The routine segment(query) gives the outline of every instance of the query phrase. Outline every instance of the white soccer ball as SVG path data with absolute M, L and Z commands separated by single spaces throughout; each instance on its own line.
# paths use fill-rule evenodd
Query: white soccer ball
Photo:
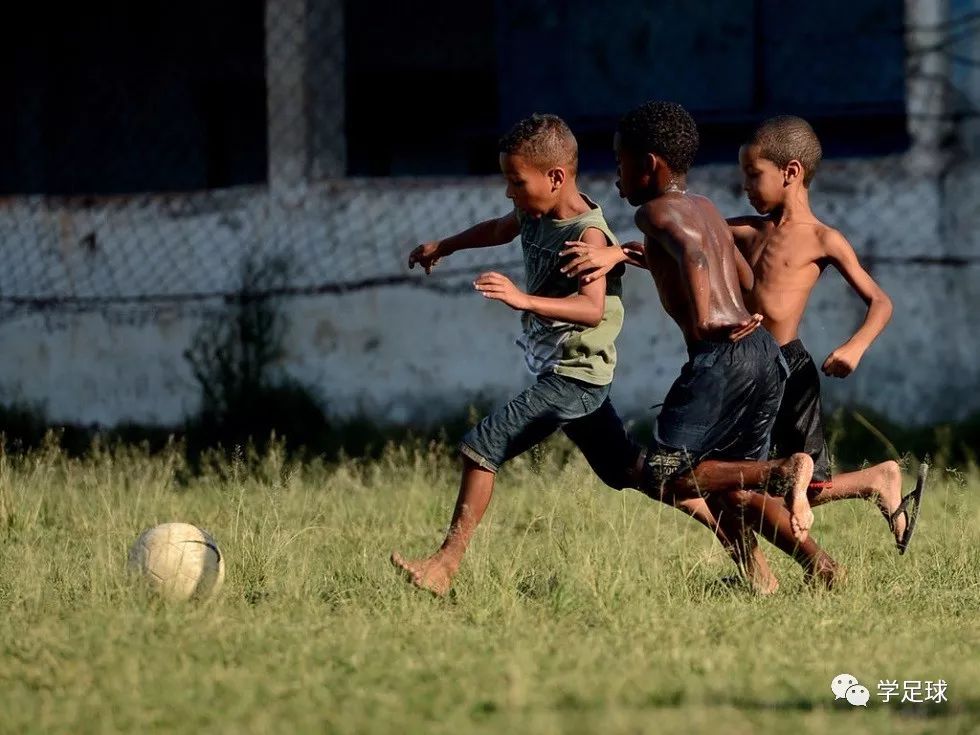
M 194 525 L 183 523 L 165 523 L 144 531 L 135 542 L 129 552 L 129 568 L 145 580 L 153 591 L 165 598 L 173 600 L 207 600 L 217 594 L 223 584 L 225 572 L 224 558 L 212 536 Z

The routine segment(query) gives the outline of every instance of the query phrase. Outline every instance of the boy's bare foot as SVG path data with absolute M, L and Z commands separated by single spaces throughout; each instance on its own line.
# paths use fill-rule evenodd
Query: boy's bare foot
M 822 587 L 828 590 L 832 590 L 846 582 L 846 570 L 835 562 L 828 556 L 823 555 L 817 559 L 806 569 L 804 577 L 807 583 L 814 587 Z
M 755 543 L 741 565 L 741 570 L 745 579 L 755 594 L 762 596 L 773 595 L 779 589 L 779 582 L 769 566 L 759 546 Z
M 813 470 L 813 459 L 805 453 L 796 453 L 786 460 L 782 468 L 784 475 L 783 485 L 785 489 L 784 500 L 790 515 L 792 533 L 798 542 L 805 541 L 814 520 L 807 493 Z
M 393 551 L 390 557 L 391 564 L 408 573 L 410 582 L 417 587 L 429 591 L 438 596 L 444 596 L 449 592 L 453 578 L 457 570 L 457 566 L 452 564 L 441 556 L 438 552 L 427 558 L 418 560 L 406 560 L 398 552 Z
M 902 479 L 900 467 L 896 461 L 886 461 L 867 470 L 874 473 L 871 480 L 871 486 L 875 493 L 877 504 L 895 537 L 896 543 L 900 543 L 904 536 L 908 518 L 903 512 L 893 519 L 894 514 L 901 502 L 902 494 Z
M 765 573 L 753 568 L 747 568 L 745 571 L 745 578 L 754 593 L 760 596 L 768 596 L 773 594 L 779 589 L 779 581 L 771 571 Z

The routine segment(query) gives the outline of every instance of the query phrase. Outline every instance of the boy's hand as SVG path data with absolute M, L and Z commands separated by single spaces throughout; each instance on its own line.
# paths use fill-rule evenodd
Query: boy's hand
M 630 264 L 642 268 L 647 268 L 645 252 L 645 244 L 637 241 L 631 241 L 623 244 L 622 249 L 624 253 L 627 257 Z
M 572 257 L 572 260 L 559 270 L 564 273 L 570 278 L 581 277 L 583 283 L 588 283 L 605 275 L 617 265 L 627 259 L 624 249 L 606 246 L 597 246 L 581 241 L 565 241 L 566 248 L 560 253 L 560 257 Z
M 529 299 L 528 295 L 516 287 L 510 279 L 498 272 L 487 272 L 480 275 L 474 282 L 475 288 L 487 298 L 501 301 L 516 310 L 527 310 L 529 306 Z
M 420 245 L 413 249 L 409 256 L 408 263 L 409 269 L 413 269 L 416 262 L 423 267 L 427 275 L 431 273 L 432 268 L 434 268 L 441 256 L 439 248 L 441 242 L 437 241 L 430 241 Z
M 728 338 L 731 342 L 736 342 L 748 336 L 757 330 L 762 323 L 764 317 L 760 314 L 756 313 L 751 316 L 751 318 L 729 333 Z
M 844 378 L 850 375 L 857 367 L 863 355 L 863 350 L 857 347 L 847 344 L 845 344 L 833 351 L 827 358 L 823 364 L 822 369 L 827 376 L 833 377 Z

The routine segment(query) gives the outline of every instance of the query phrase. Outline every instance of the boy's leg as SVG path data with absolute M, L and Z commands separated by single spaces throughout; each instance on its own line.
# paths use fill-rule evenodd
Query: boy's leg
M 801 453 L 788 459 L 765 462 L 726 462 L 707 460 L 696 466 L 688 476 L 683 476 L 678 480 L 686 486 L 685 493 L 694 488 L 709 493 L 726 493 L 729 501 L 744 510 L 746 523 L 795 560 L 803 567 L 808 579 L 831 587 L 842 573 L 836 562 L 809 537 L 799 540 L 786 504 L 766 494 L 744 490 L 731 493 L 732 473 L 736 471 L 745 488 L 763 489 L 791 482 L 804 495 L 808 482 L 805 471 L 810 463 L 801 458 L 809 456 Z
M 486 417 L 463 437 L 459 448 L 463 458 L 463 472 L 456 504 L 449 530 L 439 550 L 425 559 L 407 560 L 397 552 L 390 554 L 392 563 L 409 574 L 413 584 L 441 595 L 447 593 L 465 550 L 491 499 L 497 470 L 505 462 L 544 440 L 563 424 L 597 408 L 605 397 L 607 390 L 552 374 L 540 377 L 536 383 Z
M 815 467 L 811 489 L 811 506 L 817 506 L 834 501 L 848 499 L 863 499 L 876 502 L 898 542 L 904 537 L 907 521 L 904 514 L 898 516 L 892 524 L 891 518 L 902 499 L 901 471 L 896 461 L 887 461 L 866 469 L 831 477 L 829 456 L 823 429 L 819 371 L 800 340 L 794 340 L 780 349 L 791 370 L 773 429 L 773 440 L 779 452 L 804 451 L 813 458 Z
M 641 467 L 645 449 L 631 438 L 608 397 L 597 410 L 588 415 L 570 422 L 561 428 L 580 450 L 595 473 L 606 485 L 615 489 L 638 488 Z M 675 506 L 711 530 L 755 591 L 764 594 L 774 592 L 779 585 L 752 532 L 746 532 L 734 512 L 721 513 L 722 504 L 713 512 L 702 497 L 679 500 Z
M 719 495 L 715 495 L 711 504 L 703 498 L 676 499 L 673 505 L 710 529 L 729 554 L 744 579 L 757 594 L 767 595 L 776 592 L 779 586 L 778 580 L 771 569 L 752 528 L 758 526 L 750 521 L 747 525 L 746 519 L 741 512 L 725 500 L 718 502 Z
M 459 492 L 448 533 L 439 550 L 427 558 L 416 560 L 406 560 L 397 552 L 392 552 L 391 563 L 409 573 L 412 583 L 439 595 L 446 595 L 468 545 L 489 504 L 493 492 L 495 472 L 480 466 L 464 455 L 462 477 Z
M 849 499 L 865 499 L 876 503 L 887 521 L 898 543 L 904 536 L 908 519 L 901 513 L 892 523 L 890 519 L 901 503 L 902 495 L 902 482 L 901 471 L 898 463 L 890 460 L 862 470 L 835 475 L 832 481 L 825 483 L 811 500 L 811 505 L 816 506 L 835 501 Z
M 763 494 L 747 491 L 738 498 L 745 516 L 746 524 L 756 528 L 760 534 L 782 551 L 793 558 L 803 569 L 808 583 L 822 585 L 830 589 L 842 580 L 845 572 L 826 552 L 819 547 L 810 535 L 802 543 L 796 540 L 791 530 L 788 514 L 784 504 L 777 499 Z
M 685 458 L 683 452 L 664 452 L 662 450 L 647 456 L 643 486 L 644 493 L 665 494 L 680 499 L 695 497 L 702 495 L 737 493 L 745 488 L 782 496 L 788 512 L 793 536 L 800 542 L 804 541 L 813 522 L 813 516 L 807 493 L 813 469 L 812 459 L 804 453 L 797 453 L 785 459 L 766 461 L 739 461 L 705 460 L 688 469 L 684 466 L 691 461 Z

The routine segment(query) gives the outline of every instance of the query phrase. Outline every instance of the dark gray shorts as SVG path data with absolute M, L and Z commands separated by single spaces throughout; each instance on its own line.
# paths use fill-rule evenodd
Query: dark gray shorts
M 759 460 L 767 458 L 770 434 L 779 406 L 788 370 L 778 345 L 767 331 L 761 328 L 736 343 L 699 341 L 688 346 L 689 360 L 668 392 L 656 423 L 653 440 L 644 465 L 643 489 L 659 491 L 664 482 L 688 471 L 705 459 L 738 460 Z

